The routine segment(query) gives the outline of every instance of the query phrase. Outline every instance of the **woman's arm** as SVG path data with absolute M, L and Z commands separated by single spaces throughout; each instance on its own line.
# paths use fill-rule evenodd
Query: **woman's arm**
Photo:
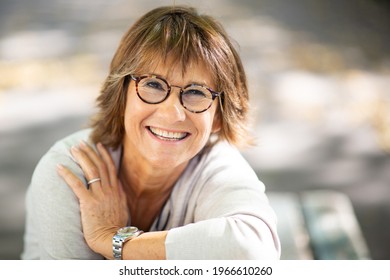
M 186 196 L 188 187 L 194 186 L 188 201 L 184 200 L 186 207 L 184 222 L 185 226 L 174 225 L 167 235 L 166 244 L 166 254 L 168 259 L 278 259 L 280 255 L 280 247 L 276 224 L 276 215 L 269 204 L 265 191 L 265 187 L 250 166 L 236 149 L 225 143 L 215 144 L 211 151 L 196 163 L 196 167 L 189 170 L 190 178 L 181 180 L 175 190 L 173 197 L 179 197 L 181 202 Z M 174 214 L 172 220 L 181 219 Z

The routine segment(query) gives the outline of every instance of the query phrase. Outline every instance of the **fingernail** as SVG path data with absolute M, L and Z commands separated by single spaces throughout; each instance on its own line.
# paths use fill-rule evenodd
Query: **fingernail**
M 58 166 L 56 166 L 58 171 L 62 171 L 64 169 L 63 165 L 59 164 L 56 165 Z
M 80 147 L 85 148 L 87 145 L 83 139 L 81 142 L 80 140 Z
M 75 145 L 71 147 L 71 151 L 73 152 L 77 152 L 76 153 L 80 151 L 78 147 Z
M 75 146 L 72 146 L 72 148 L 70 148 L 70 152 L 72 156 L 76 157 L 80 154 L 80 150 L 79 147 Z

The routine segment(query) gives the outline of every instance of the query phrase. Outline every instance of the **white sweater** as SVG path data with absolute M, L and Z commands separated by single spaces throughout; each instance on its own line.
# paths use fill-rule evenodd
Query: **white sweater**
M 236 148 L 225 142 L 220 142 L 207 152 L 193 158 L 175 185 L 169 198 L 149 231 L 169 230 L 165 243 L 167 259 L 278 259 L 280 255 L 280 244 L 276 229 L 276 218 L 265 194 L 265 187 L 258 179 L 255 173 Z M 70 157 L 70 148 L 83 140 L 88 141 L 90 130 L 82 130 L 59 141 L 42 157 L 35 170 L 26 196 L 26 227 L 22 259 L 104 259 L 101 255 L 95 253 L 88 246 L 83 236 L 78 199 L 62 179 L 57 175 L 56 166 L 59 162 L 66 166 L 86 182 L 80 167 Z M 114 161 L 118 166 L 121 150 L 111 151 Z

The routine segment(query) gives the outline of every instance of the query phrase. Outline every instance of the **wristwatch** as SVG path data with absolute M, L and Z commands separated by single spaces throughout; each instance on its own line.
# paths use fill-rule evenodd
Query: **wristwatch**
M 113 237 L 113 255 L 115 260 L 121 260 L 122 258 L 122 250 L 124 243 L 138 236 L 144 232 L 140 230 L 136 227 L 132 226 L 126 226 L 128 227 L 123 227 L 119 229 L 115 235 Z

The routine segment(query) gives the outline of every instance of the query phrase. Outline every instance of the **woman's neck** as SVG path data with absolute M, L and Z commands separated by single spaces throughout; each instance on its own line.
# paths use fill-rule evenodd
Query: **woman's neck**
M 131 193 L 135 197 L 160 195 L 166 191 L 170 192 L 171 189 L 187 165 L 187 163 L 175 167 L 161 168 L 157 168 L 150 165 L 145 161 L 134 157 L 130 154 L 125 153 L 122 157 L 120 166 L 119 175 L 125 191 Z
M 127 153 L 123 150 L 119 173 L 119 177 L 126 195 L 131 217 L 132 224 L 147 231 L 158 214 L 168 198 L 174 185 L 186 167 L 187 163 L 175 167 L 167 168 L 161 168 L 157 169 L 149 164 L 145 161 L 136 157 L 131 153 Z

